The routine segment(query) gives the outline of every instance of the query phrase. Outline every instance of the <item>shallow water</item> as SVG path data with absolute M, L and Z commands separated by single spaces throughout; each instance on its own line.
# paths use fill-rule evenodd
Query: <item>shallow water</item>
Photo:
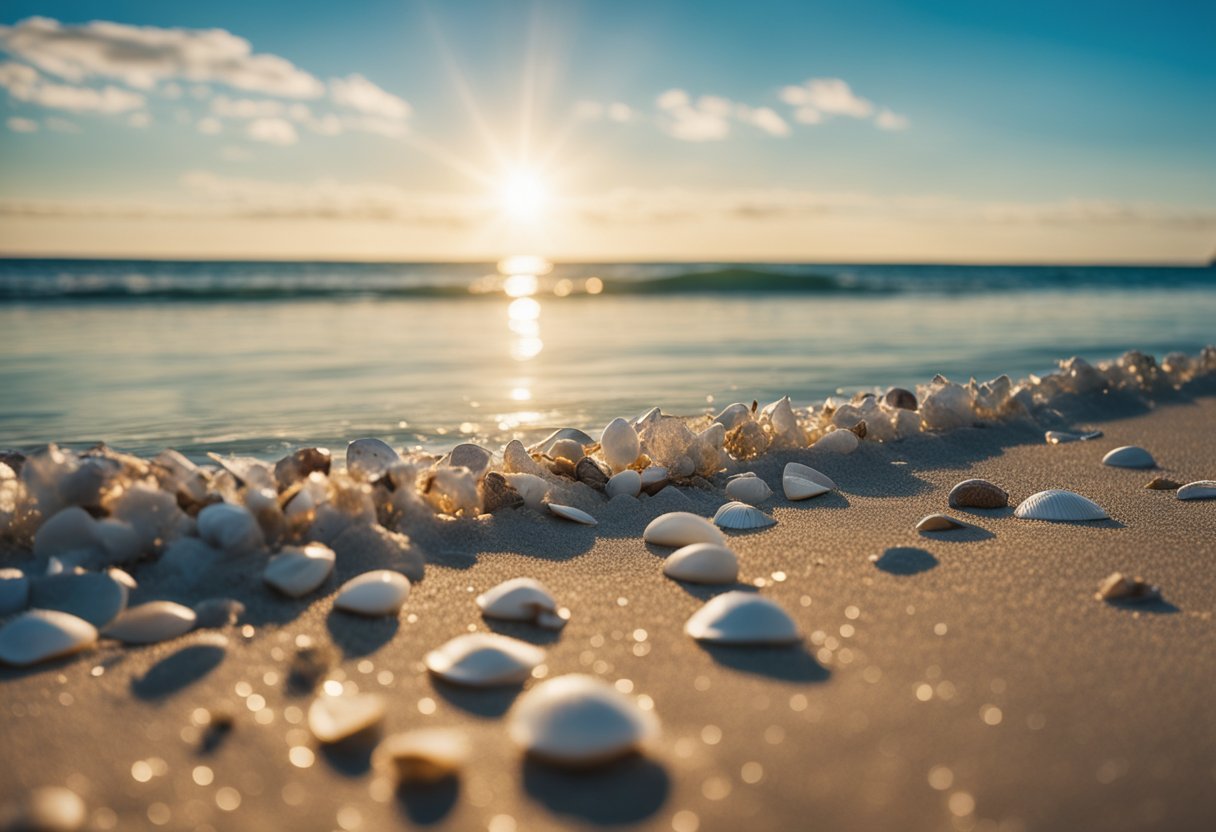
M 418 280 L 418 267 L 254 266 L 261 290 L 252 299 L 240 290 L 251 278 L 222 281 L 182 299 L 176 288 L 208 274 L 208 264 L 134 266 L 0 264 L 0 446 L 102 441 L 143 454 L 172 446 L 196 456 L 208 450 L 272 455 L 305 441 L 340 448 L 354 435 L 378 435 L 398 445 L 449 446 L 462 432 L 489 442 L 569 424 L 594 430 L 616 415 L 634 415 L 653 405 L 685 415 L 741 399 L 767 401 L 788 393 L 800 405 L 837 392 L 926 381 L 938 372 L 956 380 L 1049 371 L 1057 359 L 1077 354 L 1094 361 L 1134 348 L 1157 354 L 1196 350 L 1216 340 L 1216 270 L 1073 270 L 1055 274 L 1042 270 L 911 267 L 796 267 L 830 275 L 838 289 L 746 291 L 747 273 L 714 291 L 616 291 L 621 280 L 669 275 L 674 267 L 597 267 L 606 275 L 603 295 L 580 291 L 592 267 L 570 267 L 575 293 L 559 298 L 552 290 L 560 268 L 530 297 L 511 298 L 498 290 L 470 296 L 466 285 L 486 267 L 430 267 L 440 280 Z M 98 273 L 130 276 L 132 267 L 154 273 L 161 291 L 47 291 L 34 298 L 28 285 L 76 286 Z M 323 292 L 300 291 L 300 275 L 307 272 L 330 288 Z M 406 284 L 446 287 L 430 294 L 399 291 Z M 233 275 L 231 264 L 210 264 L 217 274 Z

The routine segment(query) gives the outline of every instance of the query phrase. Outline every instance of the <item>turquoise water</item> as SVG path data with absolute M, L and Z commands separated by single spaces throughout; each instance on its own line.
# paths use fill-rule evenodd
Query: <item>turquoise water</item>
M 449 446 L 462 434 L 493 443 L 566 425 L 590 429 L 657 404 L 669 413 L 694 413 L 738 399 L 767 401 L 787 393 L 800 405 L 843 391 L 926 381 L 937 372 L 958 380 L 1049 371 L 1062 357 L 1109 358 L 1133 348 L 1157 354 L 1197 350 L 1216 339 L 1216 269 L 1108 269 L 858 266 L 717 267 L 656 265 L 560 266 L 534 279 L 510 279 L 488 265 L 209 264 L 0 261 L 0 446 L 103 441 L 142 454 L 173 446 L 195 456 L 209 450 L 273 455 L 304 442 L 340 447 L 352 436 L 377 435 L 400 445 Z

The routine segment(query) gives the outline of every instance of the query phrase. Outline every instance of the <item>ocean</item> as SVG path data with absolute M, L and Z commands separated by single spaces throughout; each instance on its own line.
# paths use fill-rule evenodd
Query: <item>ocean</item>
M 634 416 L 654 405 L 681 416 L 719 409 L 732 401 L 771 400 L 787 394 L 800 406 L 834 395 L 927 381 L 938 373 L 956 381 L 1049 372 L 1061 358 L 1078 355 L 1094 362 L 1134 348 L 1161 356 L 1170 351 L 1194 352 L 1216 340 L 1216 268 L 958 266 L 823 264 L 548 264 L 534 258 L 511 258 L 498 264 L 393 264 L 0 260 L 0 447 L 26 447 L 52 441 L 75 445 L 101 441 L 141 455 L 172 447 L 199 459 L 208 451 L 275 457 L 304 443 L 340 449 L 353 437 L 378 436 L 398 446 L 440 449 L 461 441 L 502 442 L 568 425 L 594 431 L 616 416 Z

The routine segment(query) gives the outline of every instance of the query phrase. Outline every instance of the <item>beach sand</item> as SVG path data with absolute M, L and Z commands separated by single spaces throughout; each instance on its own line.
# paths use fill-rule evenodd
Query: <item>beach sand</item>
M 741 581 L 786 607 L 806 636 L 799 648 L 706 648 L 683 634 L 684 620 L 721 589 L 684 586 L 661 576 L 663 550 L 640 541 L 645 524 L 663 511 L 686 509 L 708 515 L 723 501 L 720 492 L 688 490 L 598 506 L 599 526 L 588 529 L 523 509 L 411 531 L 432 559 L 397 621 L 363 620 L 331 611 L 333 589 L 368 565 L 342 564 L 321 592 L 300 601 L 279 600 L 259 583 L 260 566 L 217 578 L 213 591 L 245 601 L 248 630 L 201 631 L 145 649 L 106 644 L 82 656 L 28 670 L 0 669 L 0 795 L 9 803 L 33 786 L 66 785 L 85 798 L 92 828 L 378 830 L 430 824 L 444 829 L 537 830 L 600 825 L 660 830 L 1056 830 L 1209 829 L 1216 812 L 1216 627 L 1216 502 L 1179 502 L 1173 493 L 1142 488 L 1155 472 L 1186 482 L 1216 476 L 1216 399 L 1208 395 L 1139 411 L 1077 406 L 1069 416 L 1106 432 L 1099 440 L 1049 447 L 1037 426 L 1011 424 L 864 445 L 849 457 L 806 451 L 773 454 L 747 465 L 774 486 L 772 529 L 731 537 L 742 564 Z M 644 754 L 574 774 L 524 759 L 508 739 L 505 715 L 520 690 L 466 690 L 436 681 L 420 665 L 424 653 L 463 631 L 492 629 L 545 645 L 547 675 L 591 672 L 652 700 L 663 734 Z M 338 650 L 340 678 L 388 697 L 384 734 L 422 726 L 455 726 L 469 733 L 476 753 L 458 781 L 396 793 L 374 786 L 366 748 L 326 751 L 315 746 L 300 718 L 311 698 L 284 685 L 295 640 L 303 634 Z M 954 482 L 985 477 L 1009 490 L 1012 503 L 1045 488 L 1068 488 L 1097 500 L 1113 520 L 1073 525 L 1015 520 L 1011 510 L 949 510 L 945 496 Z M 484 621 L 472 602 L 477 593 L 516 575 L 541 579 L 573 615 L 561 633 Z M 1162 589 L 1166 602 L 1125 609 L 1094 600 L 1099 581 L 1115 570 L 1142 576 Z M 796 504 L 780 497 L 780 470 L 789 459 L 809 463 L 836 479 L 841 491 Z M 1100 465 L 1104 452 L 1125 443 L 1149 447 L 1164 470 L 1149 473 Z M 922 516 L 944 510 L 975 525 L 973 530 L 921 535 L 912 528 Z M 211 743 L 192 721 L 197 708 L 233 714 L 234 727 Z M 137 567 L 134 603 L 160 596 L 190 601 Z M 288 761 L 294 744 L 316 751 L 305 769 Z M 910 547 L 885 571 L 871 560 L 896 547 Z

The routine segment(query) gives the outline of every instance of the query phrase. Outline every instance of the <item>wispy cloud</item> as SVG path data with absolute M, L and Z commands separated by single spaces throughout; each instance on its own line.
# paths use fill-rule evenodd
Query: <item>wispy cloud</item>
M 247 129 L 248 136 L 256 141 L 282 146 L 295 144 L 298 140 L 299 136 L 294 126 L 291 122 L 281 118 L 257 118 L 250 122 Z
M 838 78 L 811 78 L 801 84 L 784 86 L 780 93 L 781 100 L 793 109 L 793 119 L 800 124 L 819 124 L 832 117 L 843 117 L 864 120 L 873 119 L 877 127 L 887 130 L 904 130 L 910 125 L 909 119 L 886 108 L 879 109 L 873 102 L 856 94 L 847 82 Z
M 660 112 L 659 125 L 667 133 L 677 139 L 694 142 L 717 141 L 728 137 L 735 122 L 755 127 L 772 136 L 783 137 L 791 133 L 789 126 L 782 117 L 769 107 L 753 107 L 714 95 L 702 95 L 694 100 L 684 89 L 667 90 L 656 98 L 656 106 Z
M 38 123 L 31 119 L 20 117 L 11 117 L 7 119 L 6 125 L 10 131 L 21 133 L 29 133 L 36 132 L 39 128 Z
M 15 100 L 47 108 L 67 110 L 75 112 L 120 113 L 140 109 L 144 106 L 145 98 L 141 94 L 109 85 L 99 89 L 69 85 L 53 82 L 41 75 L 32 67 L 11 61 L 0 64 L 0 87 L 4 87 Z
M 411 114 L 412 108 L 405 100 L 384 90 L 374 83 L 359 74 L 352 74 L 344 78 L 331 79 L 329 86 L 331 97 L 335 103 L 342 107 L 355 110 L 365 114 L 392 120 L 404 120 Z

